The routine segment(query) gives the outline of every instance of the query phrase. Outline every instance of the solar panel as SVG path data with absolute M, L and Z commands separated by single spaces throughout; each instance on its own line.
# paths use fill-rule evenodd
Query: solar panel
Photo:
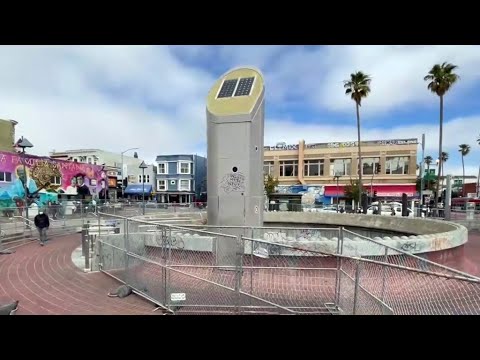
M 219 93 L 218 94 L 217 98 L 224 98 L 231 97 L 233 94 L 238 81 L 238 79 L 233 79 L 229 80 L 225 80 Z
M 234 96 L 246 96 L 250 95 L 250 94 L 254 80 L 254 77 L 250 77 L 248 78 L 241 78 L 240 80 Z

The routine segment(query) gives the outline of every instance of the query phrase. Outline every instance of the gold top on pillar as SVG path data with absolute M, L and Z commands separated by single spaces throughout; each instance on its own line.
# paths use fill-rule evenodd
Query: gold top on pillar
M 224 116 L 233 115 L 250 114 L 264 90 L 264 81 L 263 76 L 259 70 L 251 67 L 243 67 L 231 70 L 225 74 L 214 84 L 209 93 L 207 99 L 207 110 L 215 116 Z

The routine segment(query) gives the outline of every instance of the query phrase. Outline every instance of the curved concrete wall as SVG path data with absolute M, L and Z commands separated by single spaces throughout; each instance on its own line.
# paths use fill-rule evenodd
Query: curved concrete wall
M 373 239 L 382 244 L 413 253 L 422 253 L 450 249 L 465 244 L 468 240 L 468 229 L 460 224 L 438 220 L 404 218 L 373 215 L 353 214 L 286 212 L 267 212 L 265 216 L 265 222 L 278 224 L 283 223 L 296 224 L 300 227 L 305 224 L 321 226 L 322 225 L 371 228 L 379 230 L 396 231 L 411 235 L 408 236 L 377 237 Z M 346 232 L 344 236 L 344 254 L 355 256 L 371 256 L 384 254 L 384 247 Z M 287 239 L 284 243 L 295 246 L 320 251 L 330 252 L 335 251 L 336 239 L 319 238 L 308 241 L 294 241 Z

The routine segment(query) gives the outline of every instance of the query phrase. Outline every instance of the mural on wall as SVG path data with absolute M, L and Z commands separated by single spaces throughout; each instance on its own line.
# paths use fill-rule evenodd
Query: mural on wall
M 102 179 L 106 177 L 101 166 L 60 160 L 55 160 L 48 157 L 41 157 L 4 152 L 0 152 L 0 209 L 18 209 L 20 214 L 25 202 L 25 189 L 26 193 L 26 200 L 29 207 L 35 204 L 39 207 L 58 200 L 58 194 L 65 194 L 74 199 L 88 199 L 97 195 L 102 187 Z
M 289 186 L 277 186 L 277 193 L 292 194 L 302 194 L 302 204 L 314 205 L 315 204 L 320 204 L 324 202 L 324 186 L 318 185 L 320 186 L 312 185 L 293 185 Z

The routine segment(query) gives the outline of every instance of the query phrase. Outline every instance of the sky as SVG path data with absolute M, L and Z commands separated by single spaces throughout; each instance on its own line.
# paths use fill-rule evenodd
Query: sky
M 30 152 L 47 156 L 49 151 L 85 148 L 95 148 L 117 152 L 133 147 L 139 147 L 138 156 L 152 163 L 158 154 L 193 153 L 206 155 L 206 120 L 205 103 L 208 92 L 216 80 L 231 68 L 241 66 L 256 66 L 264 74 L 266 85 L 265 145 L 273 145 L 278 142 L 295 143 L 302 139 L 308 143 L 356 140 L 355 103 L 344 93 L 343 82 L 352 72 L 363 71 L 372 77 L 371 94 L 362 102 L 361 113 L 362 140 L 413 138 L 421 140 L 422 132 L 426 135 L 426 155 L 438 158 L 439 98 L 427 90 L 427 83 L 422 79 L 435 63 L 449 62 L 458 65 L 459 80 L 445 96 L 444 149 L 450 156 L 444 167 L 447 174 L 462 175 L 462 165 L 458 146 L 463 143 L 471 145 L 471 152 L 465 159 L 466 175 L 477 175 L 480 162 L 480 145 L 476 142 L 480 132 L 480 46 L 277 46 L 260 45 L 212 46 L 4 46 L 0 47 L 0 118 L 18 120 L 16 135 L 25 137 L 36 146 Z

